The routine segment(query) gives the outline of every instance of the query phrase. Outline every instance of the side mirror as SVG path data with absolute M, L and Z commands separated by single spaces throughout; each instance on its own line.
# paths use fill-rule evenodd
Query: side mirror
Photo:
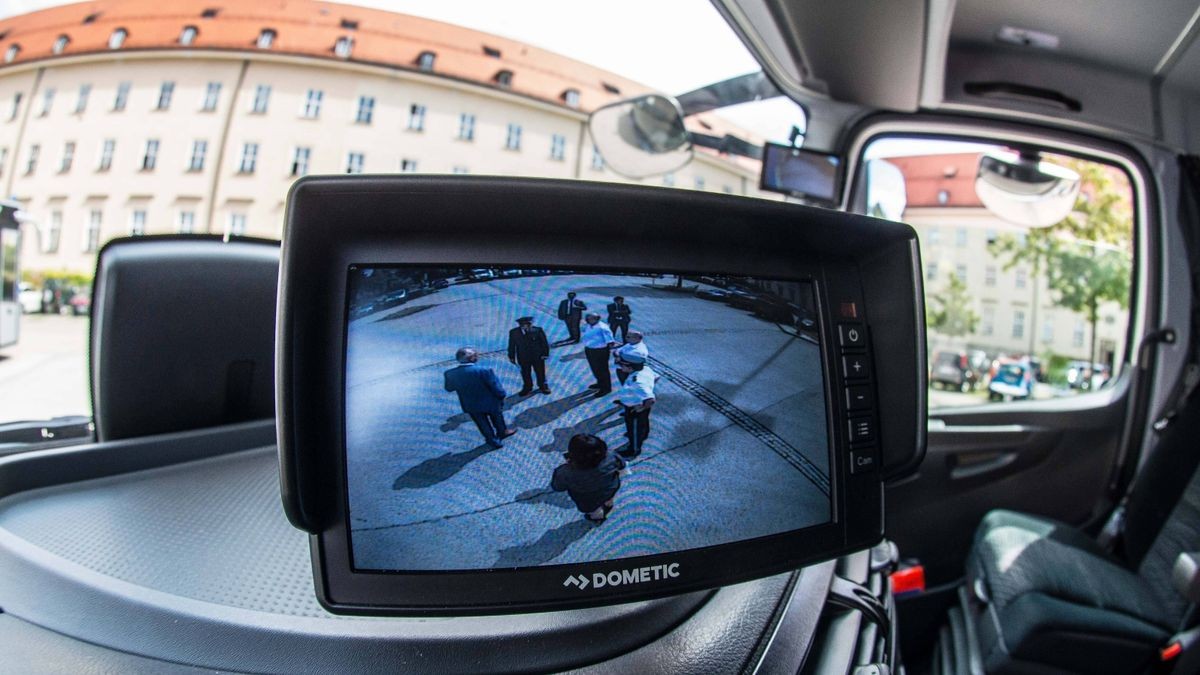
M 684 115 L 677 100 L 663 95 L 650 94 L 604 106 L 591 113 L 588 126 L 593 142 L 610 169 L 627 178 L 639 178 L 671 172 L 687 164 L 693 158 L 693 147 L 684 123 Z
M 1080 176 L 1069 169 L 1043 161 L 1035 154 L 1021 154 L 1014 157 L 989 152 L 981 157 L 975 184 L 976 193 L 985 206 L 994 214 L 1009 222 L 1030 227 L 1045 227 L 1056 224 L 1068 216 L 1073 208 L 1080 189 Z

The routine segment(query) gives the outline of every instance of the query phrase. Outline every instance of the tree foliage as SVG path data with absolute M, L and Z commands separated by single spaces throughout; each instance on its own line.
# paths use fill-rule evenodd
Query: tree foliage
M 981 317 L 972 309 L 972 299 L 965 282 L 952 272 L 949 276 L 949 282 L 944 289 L 929 296 L 926 309 L 928 328 L 948 337 L 958 337 L 973 333 Z

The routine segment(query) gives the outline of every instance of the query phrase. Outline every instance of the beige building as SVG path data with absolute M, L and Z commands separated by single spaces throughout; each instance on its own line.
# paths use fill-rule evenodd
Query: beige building
M 280 2 L 275 16 L 253 13 L 237 4 L 201 1 L 102 0 L 41 11 L 0 21 L 0 186 L 23 204 L 36 225 L 24 235 L 24 269 L 91 272 L 97 248 L 110 238 L 132 234 L 199 232 L 279 237 L 288 187 L 305 174 L 426 172 L 518 175 L 620 181 L 595 152 L 585 126 L 588 110 L 647 89 L 614 74 L 517 42 L 437 22 L 375 10 L 300 0 Z M 740 194 L 757 193 L 758 164 L 697 151 L 696 159 L 678 172 L 644 182 Z M 693 120 L 709 133 L 729 126 L 711 115 Z

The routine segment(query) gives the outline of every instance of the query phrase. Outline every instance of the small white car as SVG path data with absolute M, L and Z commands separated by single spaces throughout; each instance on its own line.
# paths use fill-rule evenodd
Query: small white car
M 42 293 L 29 282 L 19 282 L 19 302 L 23 313 L 38 313 L 42 311 Z

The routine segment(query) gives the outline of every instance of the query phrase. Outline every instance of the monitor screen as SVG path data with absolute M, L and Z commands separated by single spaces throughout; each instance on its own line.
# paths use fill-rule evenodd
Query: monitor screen
M 767 143 L 764 147 L 761 182 L 761 188 L 827 203 L 834 203 L 837 199 L 839 158 L 835 155 L 822 153 L 776 144 Z
M 675 552 L 733 543 L 829 523 L 832 519 L 828 414 L 813 281 L 629 271 L 354 264 L 349 271 L 345 357 L 345 455 L 352 566 L 363 571 L 464 571 L 594 562 Z

